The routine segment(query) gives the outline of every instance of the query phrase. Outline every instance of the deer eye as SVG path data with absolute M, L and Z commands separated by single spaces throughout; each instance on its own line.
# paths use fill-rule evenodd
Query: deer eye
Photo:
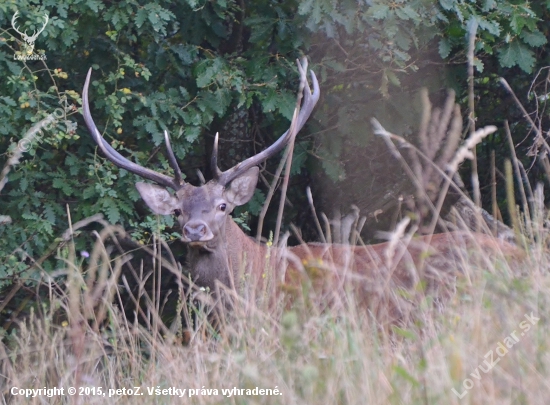
M 225 212 L 226 208 L 226 204 L 224 203 L 223 203 L 218 206 L 218 207 L 220 211 Z
M 174 214 L 177 218 L 178 217 L 182 215 L 182 211 L 180 209 L 176 209 L 174 210 Z

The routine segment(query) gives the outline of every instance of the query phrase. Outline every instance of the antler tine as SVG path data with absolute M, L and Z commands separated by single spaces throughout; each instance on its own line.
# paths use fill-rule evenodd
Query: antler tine
M 49 20 L 49 16 L 46 14 L 45 13 L 44 18 L 45 21 L 42 27 L 37 33 L 35 31 L 33 34 L 32 38 L 35 39 L 42 33 L 47 25 L 47 24 Z
M 313 86 L 313 94 L 307 82 L 307 59 L 302 64 L 298 63 L 298 67 L 300 74 L 300 90 L 298 94 L 298 99 L 301 99 L 303 92 L 303 103 L 298 116 L 294 118 L 290 127 L 278 140 L 265 150 L 241 162 L 228 170 L 221 172 L 217 165 L 217 136 L 216 138 L 211 161 L 211 165 L 214 178 L 219 184 L 225 185 L 252 167 L 256 166 L 265 160 L 276 154 L 286 146 L 292 137 L 294 132 L 298 133 L 305 124 L 312 112 L 320 96 L 319 83 L 313 71 L 309 71 Z M 295 126 L 296 130 L 292 130 Z
M 15 23 L 18 17 L 19 13 L 19 11 L 16 11 L 13 16 L 12 19 L 12 26 L 16 32 L 20 34 L 21 36 L 26 35 L 18 30 Z
M 182 174 L 178 164 L 170 142 L 169 135 L 167 129 L 164 132 L 165 137 L 165 141 L 168 157 L 169 162 L 174 172 L 174 179 L 177 184 L 181 185 L 185 184 L 182 179 Z
M 183 186 L 167 175 L 162 174 L 141 166 L 132 162 L 121 155 L 104 140 L 96 126 L 91 115 L 89 104 L 88 91 L 92 69 L 90 68 L 88 72 L 82 94 L 83 104 L 83 113 L 85 122 L 93 138 L 106 157 L 113 163 L 119 167 L 129 171 L 139 176 L 153 181 L 161 185 L 177 190 Z
M 218 151 L 219 133 L 217 132 L 215 136 L 211 158 L 211 171 L 214 178 L 215 179 L 219 179 L 222 174 L 222 173 L 218 167 L 217 164 Z

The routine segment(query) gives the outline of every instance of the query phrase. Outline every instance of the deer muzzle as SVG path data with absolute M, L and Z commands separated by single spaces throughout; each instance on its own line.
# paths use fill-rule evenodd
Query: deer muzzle
M 183 226 L 182 239 L 183 241 L 188 243 L 201 242 L 207 242 L 211 240 L 214 236 L 207 224 L 202 221 L 189 221 Z

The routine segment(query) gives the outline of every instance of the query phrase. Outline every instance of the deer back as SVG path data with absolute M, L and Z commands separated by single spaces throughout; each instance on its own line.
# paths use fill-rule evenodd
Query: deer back
M 349 298 L 353 297 L 354 304 L 370 310 L 380 322 L 391 324 L 408 318 L 409 313 L 414 310 L 417 301 L 412 297 L 431 295 L 440 307 L 455 293 L 457 277 L 465 275 L 469 277 L 469 272 L 495 268 L 495 262 L 521 264 L 525 258 L 525 253 L 514 245 L 485 234 L 466 232 L 447 233 L 416 237 L 407 241 L 401 240 L 365 246 L 356 246 L 333 244 L 304 244 L 287 249 L 288 265 L 281 289 L 290 294 L 292 301 L 301 296 L 304 284 L 309 285 L 308 294 L 315 296 L 315 300 L 323 306 L 342 305 Z

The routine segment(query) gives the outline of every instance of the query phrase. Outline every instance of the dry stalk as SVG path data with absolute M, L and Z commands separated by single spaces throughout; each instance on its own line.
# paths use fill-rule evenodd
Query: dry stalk
M 284 207 L 292 162 L 293 153 L 298 124 L 297 120 L 300 110 L 304 87 L 308 81 L 302 80 L 299 87 L 296 103 L 290 129 L 289 130 L 291 134 L 287 149 L 289 150 L 286 162 L 285 173 L 282 186 L 276 225 L 275 227 L 273 243 L 276 247 L 278 245 Z M 297 65 L 302 77 L 306 76 L 307 72 L 308 63 L 306 58 L 303 58 L 301 62 L 297 59 Z

